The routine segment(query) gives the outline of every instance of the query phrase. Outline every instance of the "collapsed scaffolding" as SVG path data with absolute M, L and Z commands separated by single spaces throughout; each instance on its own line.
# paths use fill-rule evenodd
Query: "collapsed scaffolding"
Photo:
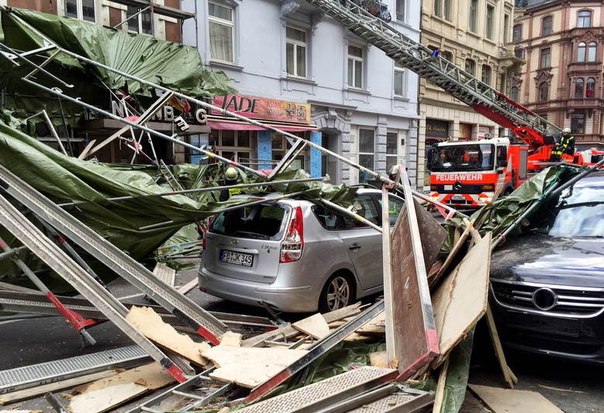
M 302 150 L 309 147 L 361 171 L 381 182 L 384 201 L 389 189 L 397 188 L 408 199 L 432 203 L 449 218 L 456 216 L 461 224 L 456 227 L 457 238 L 442 266 L 434 267 L 446 235 L 440 226 L 422 213 L 422 207 L 414 201 L 407 202 L 407 209 L 391 235 L 388 219 L 383 219 L 383 228 L 372 226 L 382 232 L 384 257 L 384 299 L 313 344 L 305 355 L 250 391 L 243 400 L 246 404 L 256 402 L 330 350 L 344 338 L 368 323 L 380 313 L 385 312 L 386 345 L 388 364 L 397 367 L 370 373 L 387 381 L 409 379 L 425 373 L 431 368 L 445 366 L 441 371 L 442 381 L 446 380 L 446 355 L 455 349 L 485 312 L 489 314 L 486 303 L 488 264 L 482 264 L 480 273 L 484 287 L 478 306 L 460 332 L 454 332 L 455 339 L 445 343 L 440 340 L 437 326 L 442 329 L 443 320 L 435 320 L 429 288 L 446 276 L 468 238 L 474 241 L 473 254 L 484 258 L 492 247 L 490 237 L 481 237 L 466 216 L 411 189 L 403 165 L 395 178 L 373 171 L 319 145 L 273 127 L 212 105 L 205 101 L 145 80 L 64 49 L 11 11 L 3 9 L 6 14 L 35 34 L 42 42 L 41 48 L 27 51 L 20 51 L 0 43 L 4 55 L 12 64 L 32 66 L 33 70 L 23 78 L 24 82 L 42 91 L 126 124 L 119 132 L 95 147 L 90 144 L 79 157 L 84 158 L 123 134 L 130 132 L 132 147 L 135 153 L 143 136 L 165 139 L 257 177 L 259 182 L 234 186 L 240 188 L 287 183 L 310 183 L 323 178 L 282 181 L 278 179 Z M 193 327 L 199 336 L 217 347 L 229 331 L 227 324 L 194 303 L 169 285 L 157 279 L 150 271 L 88 228 L 3 166 L 0 173 L 4 191 L 44 223 L 92 255 L 153 300 L 167 313 Z M 174 97 L 188 101 L 203 107 L 286 136 L 291 148 L 271 171 L 259 171 L 215 154 L 209 150 L 180 141 L 177 134 L 167 135 L 151 128 L 145 124 L 162 105 Z M 210 371 L 197 372 L 189 363 L 164 351 L 137 330 L 127 318 L 128 310 L 122 302 L 108 293 L 82 259 L 65 253 L 52 242 L 22 213 L 3 194 L 0 198 L 0 212 L 9 231 L 48 265 L 63 276 L 100 314 L 94 315 L 110 320 L 185 387 L 208 383 Z M 47 65 L 62 55 L 68 56 L 85 65 L 94 65 L 163 93 L 138 119 L 122 118 L 67 94 L 57 87 L 47 86 L 33 80 L 34 76 L 43 74 L 69 90 L 69 84 L 47 70 Z M 58 298 L 38 280 L 33 282 L 85 338 L 91 344 L 94 340 L 85 329 L 95 321 L 81 316 Z M 234 389 L 234 385 L 222 385 L 215 391 L 198 397 L 197 408 Z M 493 338 L 507 383 L 513 387 L 515 378 L 509 369 L 494 333 Z M 361 221 L 368 222 L 350 210 L 326 199 L 317 201 Z M 411 290 L 402 287 L 403 278 L 396 276 L 400 268 L 412 268 L 405 280 L 413 285 Z M 4 258 L 18 254 L 21 246 L 13 248 L 3 244 Z M 155 197 L 185 194 L 189 191 L 173 187 L 174 191 L 148 196 Z M 422 401 L 421 408 L 432 398 L 406 389 L 407 393 Z M 165 163 L 154 155 L 149 158 L 158 168 L 166 170 Z M 192 191 L 215 191 L 233 186 L 215 186 Z M 43 62 L 36 65 L 29 57 L 45 54 Z M 182 393 L 182 388 L 170 389 L 167 395 Z M 492 332 L 496 331 L 491 317 L 486 317 Z M 301 190 L 283 195 L 289 197 L 300 195 Z M 133 132 L 134 128 L 142 133 L 137 139 Z M 184 120 L 178 119 L 181 128 L 185 128 Z M 400 298 L 395 292 L 408 291 Z M 412 307 L 404 306 L 405 301 L 413 303 Z M 390 251 L 397 251 L 397 256 L 391 256 Z M 140 411 L 148 411 L 147 407 L 141 406 Z M 391 393 L 401 389 L 389 388 Z

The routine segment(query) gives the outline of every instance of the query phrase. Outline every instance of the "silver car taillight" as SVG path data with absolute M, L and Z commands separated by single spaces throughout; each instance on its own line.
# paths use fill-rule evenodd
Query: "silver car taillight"
M 284 240 L 281 244 L 280 257 L 280 263 L 285 263 L 298 261 L 302 255 L 304 245 L 303 222 L 303 215 L 301 207 L 295 207 L 293 212 L 291 221 Z

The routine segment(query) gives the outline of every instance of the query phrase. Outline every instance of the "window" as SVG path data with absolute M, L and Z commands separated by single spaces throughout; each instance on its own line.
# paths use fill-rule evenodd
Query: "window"
M 386 172 L 389 173 L 391 169 L 394 165 L 398 164 L 398 133 L 394 132 L 387 132 L 386 149 Z
M 577 13 L 577 27 L 584 28 L 591 27 L 591 22 L 592 12 L 588 10 L 582 10 Z
M 492 5 L 487 5 L 486 20 L 485 35 L 487 39 L 492 40 L 493 40 L 494 28 L 494 15 L 495 9 Z
M 375 139 L 374 130 L 368 129 L 359 129 L 359 140 L 358 144 L 359 150 L 359 164 L 362 166 L 371 170 L 375 170 Z M 367 182 L 372 178 L 366 173 L 362 171 L 359 174 L 359 182 Z
M 453 62 L 453 57 L 452 52 L 446 51 L 441 51 L 440 54 L 441 58 L 442 58 L 450 62 Z
M 406 73 L 404 67 L 399 63 L 395 61 L 394 68 L 394 75 L 393 79 L 394 87 L 394 96 L 406 96 Z
M 306 56 L 307 52 L 307 33 L 304 31 L 290 27 L 286 27 L 286 66 L 287 74 L 293 76 L 305 78 L 307 74 L 306 75 L 307 60 Z
M 597 43 L 592 41 L 593 42 L 590 42 L 588 46 L 587 59 L 588 62 L 594 62 L 596 61 Z
M 509 41 L 509 30 L 510 16 L 507 14 L 505 14 L 504 17 L 503 37 L 503 41 L 504 43 L 508 43 Z
M 549 86 L 548 82 L 544 81 L 539 84 L 538 91 L 538 102 L 544 102 L 548 101 L 549 97 Z
M 519 100 L 519 87 L 517 86 L 512 86 L 512 88 L 510 90 L 510 97 L 512 100 L 517 101 Z
M 95 4 L 94 0 L 65 0 L 65 5 L 64 16 L 71 17 L 87 21 L 94 22 L 96 21 L 95 12 Z
M 469 31 L 476 33 L 477 31 L 477 22 L 478 4 L 478 0 L 469 0 L 469 20 L 468 25 Z
M 551 16 L 547 16 L 542 19 L 542 33 L 540 33 L 544 36 L 551 34 L 553 31 L 553 17 Z
M 581 42 L 578 44 L 577 53 L 577 61 L 580 62 L 585 62 L 586 58 L 586 44 L 585 42 Z
M 551 49 L 549 48 L 543 48 L 545 49 L 541 49 L 540 60 L 540 64 L 539 68 L 550 68 L 551 66 Z
M 442 18 L 443 18 L 448 21 L 452 21 L 451 10 L 451 0 L 434 0 L 434 12 L 435 16 Z
M 584 134 L 585 132 L 585 121 L 586 117 L 584 112 L 579 111 L 577 112 L 573 112 L 571 115 L 571 130 L 576 134 Z
M 574 95 L 576 99 L 582 99 L 584 96 L 584 91 L 585 83 L 583 78 L 577 78 L 575 82 L 575 91 Z
M 466 59 L 465 62 L 465 71 L 469 73 L 474 76 L 476 71 L 476 64 L 474 60 L 470 59 Z
M 396 20 L 402 22 L 405 20 L 405 8 L 406 4 L 405 0 L 396 0 Z
M 514 25 L 513 30 L 513 37 L 512 41 L 516 44 L 522 41 L 522 25 L 520 24 L 516 24 L 518 25 Z
M 488 65 L 482 65 L 481 79 L 483 83 L 488 84 L 486 85 L 491 85 L 492 71 L 491 67 Z
M 126 16 L 128 21 L 128 30 L 138 33 L 153 34 L 152 17 L 151 13 L 149 9 L 142 11 L 137 7 L 131 6 L 127 6 Z
M 364 52 L 362 48 L 348 45 L 348 68 L 347 83 L 349 87 L 363 89 L 363 74 L 364 56 Z
M 212 59 L 224 62 L 234 63 L 234 12 L 233 8 L 210 2 L 208 3 L 209 15 L 209 28 L 210 50 Z
M 595 96 L 595 91 L 596 83 L 595 78 L 591 77 L 587 79 L 585 97 L 588 98 L 594 98 Z

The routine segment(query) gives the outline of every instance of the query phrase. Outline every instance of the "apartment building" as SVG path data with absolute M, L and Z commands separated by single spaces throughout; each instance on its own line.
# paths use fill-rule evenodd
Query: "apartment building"
M 492 87 L 507 95 L 513 74 L 517 72 L 522 62 L 518 57 L 510 43 L 514 12 L 514 3 L 510 0 L 499 1 L 489 0 L 433 0 L 422 2 L 421 43 L 434 50 L 438 50 L 439 54 Z M 477 140 L 489 134 L 494 137 L 505 135 L 507 132 L 494 122 L 475 112 L 468 106 L 452 97 L 445 91 L 423 79 L 420 83 L 420 114 L 418 175 L 422 184 L 427 184 L 428 173 L 424 155 L 430 146 L 450 137 Z
M 183 35 L 184 43 L 197 46 L 205 63 L 215 70 L 226 73 L 237 90 L 237 95 L 217 98 L 216 104 L 238 113 L 267 121 L 276 127 L 318 144 L 372 170 L 386 173 L 391 165 L 406 162 L 413 183 L 417 182 L 418 117 L 417 110 L 418 76 L 398 66 L 380 50 L 345 29 L 317 8 L 302 0 L 251 0 L 247 1 L 211 0 L 205 2 L 183 0 L 183 9 L 195 14 L 197 19 L 184 21 Z M 282 157 L 287 147 L 285 139 L 279 134 L 223 118 L 218 114 L 208 113 L 208 123 L 211 130 L 207 141 L 222 155 L 253 166 L 270 167 Z M 329 174 L 333 182 L 357 183 L 367 181 L 369 177 L 344 163 L 310 149 L 300 155 L 294 164 L 308 170 L 315 176 Z M 420 10 L 418 4 L 407 0 L 386 0 L 393 18 L 392 25 L 409 37 L 419 42 Z
M 526 64 L 513 82 L 510 93 L 512 97 L 560 128 L 570 127 L 576 139 L 577 150 L 585 150 L 593 148 L 604 150 L 604 118 L 603 81 L 602 77 L 604 50 L 603 6 L 601 2 L 593 1 L 526 1 L 518 4 L 524 7 L 514 22 L 513 31 L 513 41 L 524 53 Z

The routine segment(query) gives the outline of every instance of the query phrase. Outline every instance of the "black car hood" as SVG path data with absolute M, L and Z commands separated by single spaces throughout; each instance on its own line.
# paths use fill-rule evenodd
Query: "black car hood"
M 531 282 L 558 285 L 567 285 L 581 287 L 604 288 L 604 238 L 553 238 L 546 235 L 534 234 L 521 237 L 510 238 L 504 247 L 493 252 L 491 264 L 491 280 L 497 280 Z

